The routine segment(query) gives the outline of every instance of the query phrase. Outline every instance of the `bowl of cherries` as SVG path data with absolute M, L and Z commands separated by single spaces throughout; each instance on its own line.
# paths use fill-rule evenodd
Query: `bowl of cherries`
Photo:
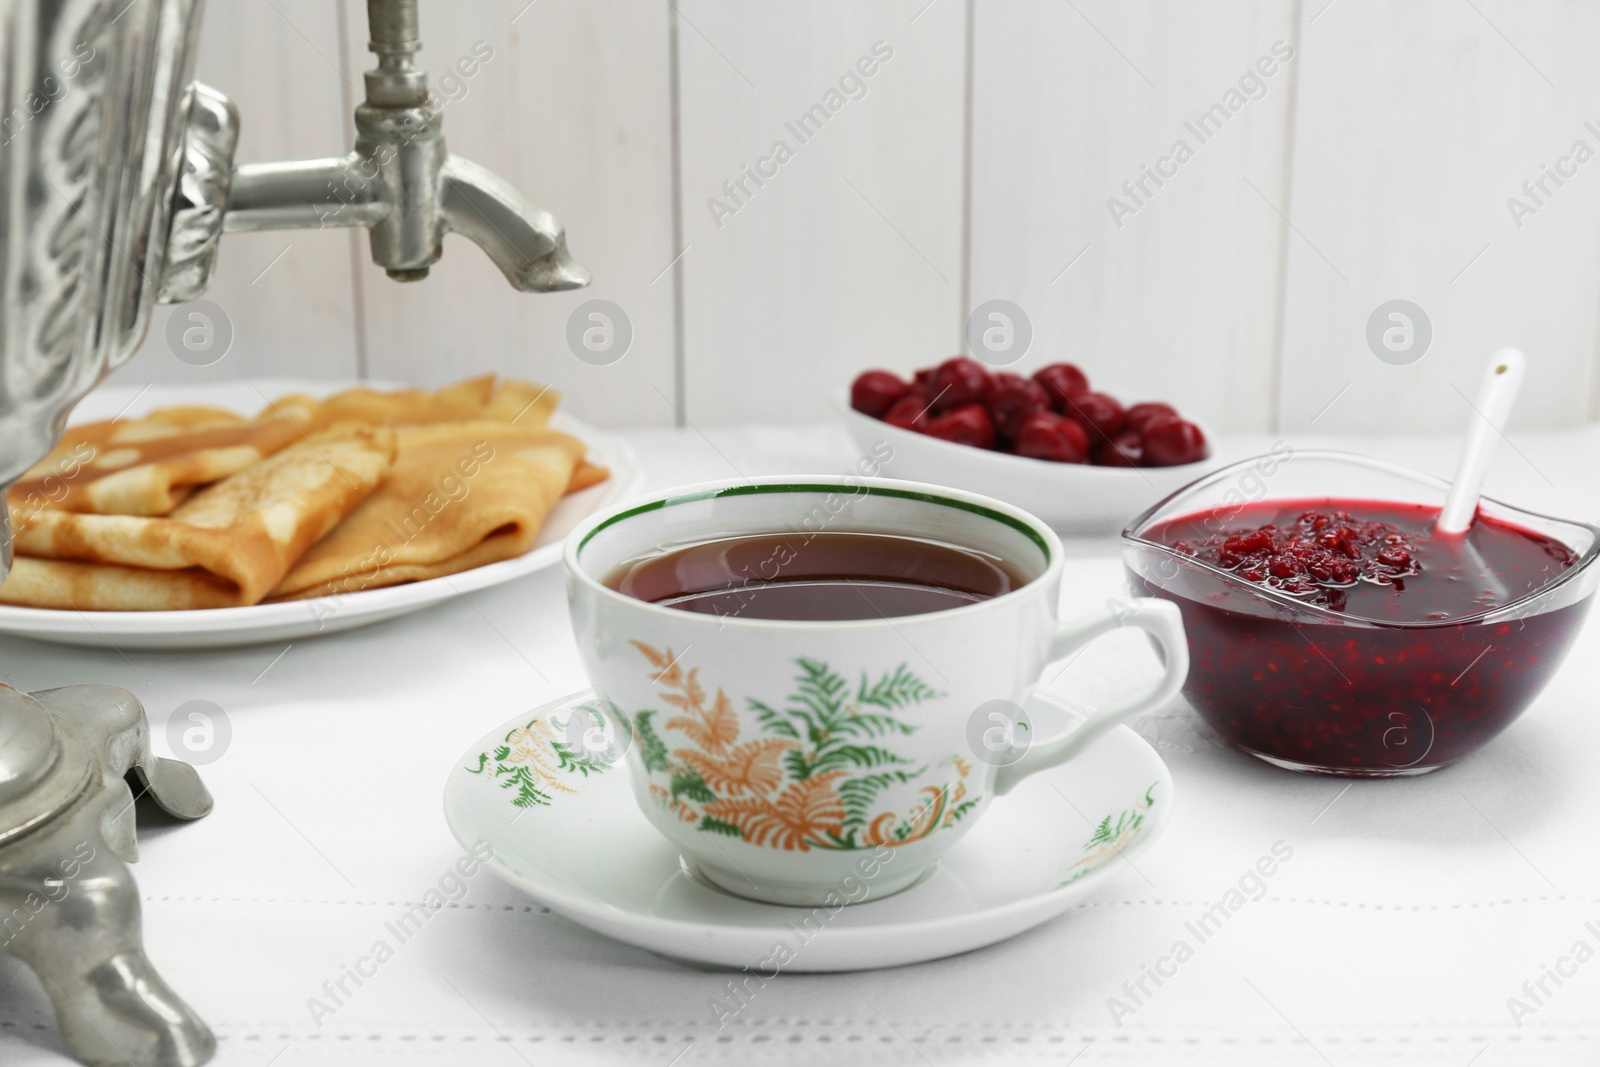
M 1112 533 L 1145 508 L 1195 479 L 1209 467 L 1212 450 L 1205 430 L 1164 402 L 1148 401 L 1126 406 L 1107 393 L 1093 390 L 1084 372 L 1069 362 L 1046 365 L 1029 377 L 990 368 L 971 358 L 957 357 L 915 372 L 910 381 L 883 369 L 859 374 L 838 404 L 858 445 L 865 453 L 893 449 L 883 468 L 886 475 L 985 493 L 1032 512 L 1057 529 L 1071 533 Z

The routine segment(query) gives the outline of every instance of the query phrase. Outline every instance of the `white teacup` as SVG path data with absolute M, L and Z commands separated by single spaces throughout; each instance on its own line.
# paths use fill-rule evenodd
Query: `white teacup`
M 1115 599 L 1066 624 L 1056 621 L 1064 553 L 1051 529 L 1024 511 L 978 495 L 926 484 L 866 478 L 809 477 L 743 479 L 679 488 L 593 516 L 570 534 L 564 547 L 569 604 L 577 642 L 593 686 L 624 723 L 628 767 L 638 804 L 701 877 L 735 895 L 782 904 L 826 905 L 885 896 L 916 883 L 1000 796 L 1026 776 L 1078 756 L 1099 734 L 1177 694 L 1188 669 L 1187 645 L 1176 605 L 1155 599 Z M 927 614 L 851 621 L 782 621 L 701 614 L 635 600 L 605 584 L 622 564 L 678 547 L 725 537 L 784 532 L 799 553 L 810 536 L 824 531 L 879 533 L 924 538 L 989 553 L 1026 577 L 1022 587 L 988 600 Z M 1047 664 L 1126 624 L 1146 630 L 1162 650 L 1165 668 L 1161 681 L 1135 697 L 1099 710 L 1066 737 L 1034 741 L 1020 706 Z

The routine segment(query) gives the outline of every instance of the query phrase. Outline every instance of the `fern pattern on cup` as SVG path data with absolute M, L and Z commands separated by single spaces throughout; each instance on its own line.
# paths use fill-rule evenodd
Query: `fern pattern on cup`
M 961 820 L 982 800 L 966 788 L 972 765 L 956 754 L 922 766 L 896 751 L 894 740 L 917 732 L 899 713 L 942 695 L 903 664 L 872 679 L 864 674 L 855 686 L 826 663 L 805 657 L 797 659 L 793 691 L 778 704 L 747 697 L 747 705 L 762 733 L 746 738 L 735 705 L 722 687 L 709 694 L 696 668 L 686 667 L 672 651 L 632 641 L 650 668 L 652 685 L 668 711 L 640 709 L 631 718 L 637 754 L 653 779 L 648 791 L 657 803 L 700 831 L 734 838 L 752 845 L 793 851 L 863 849 L 912 843 Z M 910 811 L 899 812 L 879 806 L 879 795 L 891 787 L 924 782 Z M 686 743 L 672 748 L 662 734 L 680 736 Z

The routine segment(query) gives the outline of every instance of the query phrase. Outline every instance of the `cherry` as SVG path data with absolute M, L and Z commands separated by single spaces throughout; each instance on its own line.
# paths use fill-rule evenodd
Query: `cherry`
M 1033 413 L 1050 411 L 1049 397 L 1043 388 L 1035 382 L 1012 373 L 1000 372 L 995 375 L 995 383 L 988 402 L 988 408 L 999 433 L 1006 440 L 1015 441 L 1024 419 Z
M 920 393 L 912 391 L 895 403 L 883 416 L 883 421 L 899 428 L 919 433 L 925 432 L 928 421 L 926 401 Z
M 1270 523 L 1257 528 L 1209 538 L 1199 546 L 1185 543 L 1181 551 L 1204 558 L 1205 550 L 1215 549 L 1217 565 L 1233 570 L 1248 581 L 1263 583 L 1293 594 L 1310 594 L 1317 603 L 1342 611 L 1346 595 L 1342 590 L 1361 581 L 1403 589 L 1405 579 L 1423 573 L 1415 557 L 1412 536 L 1381 521 L 1355 519 L 1346 512 L 1306 511 L 1291 526 L 1283 527 Z
M 851 386 L 851 405 L 853 409 L 870 417 L 880 419 L 903 397 L 910 391 L 911 386 L 893 373 L 881 370 L 869 370 L 858 376 Z
M 1081 369 L 1071 363 L 1057 363 L 1042 367 L 1032 378 L 1045 389 L 1055 410 L 1066 415 L 1068 400 L 1089 391 L 1088 378 Z
M 1177 417 L 1177 412 L 1171 405 L 1161 402 L 1142 402 L 1127 408 L 1127 427 L 1142 433 L 1148 424 L 1163 416 Z
M 1409 568 L 1412 558 L 1410 553 L 1406 548 L 1396 545 L 1391 545 L 1380 550 L 1377 554 L 1377 561 L 1385 566 L 1400 569 Z
M 1063 362 L 1043 366 L 1029 378 L 1005 371 L 994 371 L 976 360 L 961 355 L 915 371 L 910 383 L 890 371 L 874 369 L 860 373 L 851 385 L 851 408 L 900 428 L 963 444 L 1063 462 L 1088 462 L 1111 467 L 1174 466 L 1206 459 L 1211 450 L 1202 431 L 1165 402 L 1145 401 L 1125 409 L 1115 397 L 1091 390 L 1086 374 L 1076 365 Z M 1328 542 L 1320 551 L 1350 556 L 1351 544 Z M 1315 572 L 1333 574 L 1327 565 L 1319 561 Z M 1305 580 L 1304 571 L 1282 581 Z
M 1136 432 L 1129 430 L 1119 434 L 1110 440 L 1102 443 L 1095 449 L 1092 462 L 1099 466 L 1131 468 L 1143 466 L 1145 461 L 1144 443 L 1142 437 Z
M 1149 423 L 1143 432 L 1146 463 L 1151 466 L 1177 466 L 1201 461 L 1209 456 L 1209 447 L 1203 432 L 1191 422 L 1175 417 L 1170 417 Z
M 930 436 L 960 444 L 983 449 L 992 449 L 997 441 L 994 423 L 987 409 L 982 404 L 972 403 L 940 414 L 928 420 L 923 432 Z
M 1097 443 L 1111 440 L 1122 430 L 1126 422 L 1126 414 L 1120 402 L 1104 393 L 1086 392 L 1069 400 L 1063 414 L 1077 420 L 1089 430 L 1091 439 Z
M 993 388 L 993 379 L 988 369 L 976 360 L 964 357 L 955 357 L 940 364 L 934 373 L 929 388 L 934 413 L 938 414 L 973 404 L 982 404 L 986 402 Z
M 1089 454 L 1089 442 L 1087 432 L 1075 421 L 1052 412 L 1035 412 L 1024 417 L 1017 432 L 1015 452 L 1019 455 L 1039 459 L 1070 463 L 1085 463 Z

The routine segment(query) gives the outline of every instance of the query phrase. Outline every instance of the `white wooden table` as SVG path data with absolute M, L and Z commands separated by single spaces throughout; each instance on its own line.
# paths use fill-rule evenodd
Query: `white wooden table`
M 444 874 L 460 852 L 444 825 L 439 794 L 452 760 L 482 733 L 515 713 L 585 685 L 569 632 L 559 572 L 551 571 L 390 624 L 282 646 L 181 654 L 78 650 L 0 639 L 0 673 L 24 690 L 89 681 L 127 686 L 146 703 L 160 750 L 167 716 L 185 700 L 208 699 L 224 709 L 234 734 L 227 752 L 202 770 L 218 805 L 196 825 L 145 827 L 138 867 L 151 958 L 219 1033 L 221 1065 L 586 1063 L 1077 1062 L 1550 1064 L 1600 1061 L 1600 961 L 1571 962 L 1578 941 L 1600 950 L 1600 853 L 1592 828 L 1600 809 L 1600 726 L 1592 696 L 1600 676 L 1600 628 L 1591 625 L 1560 675 L 1530 711 L 1483 753 L 1445 772 L 1415 780 L 1346 784 L 1275 771 L 1216 744 L 1181 701 L 1139 724 L 1175 771 L 1178 809 L 1166 837 L 1090 901 L 1053 923 L 1002 945 L 938 963 L 846 976 L 782 975 L 730 1027 L 717 1031 L 706 1003 L 728 980 L 604 940 L 551 915 L 484 873 L 329 1016 L 315 1020 L 309 1004 Z M 844 470 L 854 456 L 836 426 L 637 431 L 631 435 L 653 486 L 733 475 Z M 1517 437 L 1491 479 L 1491 490 L 1516 502 L 1582 518 L 1600 515 L 1600 428 Z M 1294 852 L 1254 899 L 1129 1015 L 1110 1006 L 1202 913 L 1279 841 Z M 42 992 L 30 973 L 0 962 L 0 1064 L 66 1063 Z M 1059 684 L 1083 691 L 1134 683 L 1152 666 L 1147 649 L 1115 636 L 1073 666 Z M 1111 541 L 1071 543 L 1066 596 L 1096 601 L 1121 585 Z M 1363 449 L 1448 475 L 1453 445 L 1443 440 L 1361 440 Z M 1507 1001 L 1565 957 L 1571 974 L 1531 1013 L 1514 1018 Z M 1229 456 L 1265 450 L 1269 437 L 1225 441 Z

